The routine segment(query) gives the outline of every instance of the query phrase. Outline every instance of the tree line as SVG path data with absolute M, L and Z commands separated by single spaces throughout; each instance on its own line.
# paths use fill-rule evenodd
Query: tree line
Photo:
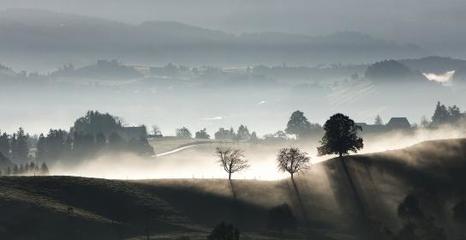
M 43 164 L 39 165 L 33 162 L 29 162 L 31 163 L 21 164 L 15 164 L 11 167 L 9 166 L 3 170 L 0 171 L 0 175 L 5 176 L 44 176 L 49 175 L 49 169 L 46 163 L 41 163 Z
M 118 118 L 107 113 L 104 114 L 97 111 L 88 111 L 84 116 L 77 119 L 69 131 L 58 129 L 50 129 L 47 134 L 41 134 L 37 137 L 32 137 L 21 128 L 15 133 L 10 135 L 6 133 L 0 134 L 0 154 L 15 163 L 25 163 L 29 161 L 53 163 L 60 160 L 71 161 L 78 161 L 86 158 L 90 158 L 102 153 L 121 152 L 129 152 L 141 155 L 150 155 L 154 154 L 152 146 L 148 143 L 146 130 L 144 126 L 132 128 L 125 128 Z
M 317 149 L 320 156 L 324 155 L 337 154 L 341 160 L 342 157 L 350 152 L 356 152 L 364 147 L 363 140 L 358 134 L 362 130 L 354 121 L 344 114 L 339 113 L 330 117 L 330 119 L 326 121 L 323 127 L 325 132 L 320 142 L 322 144 Z M 277 165 L 279 170 L 290 174 L 292 180 L 294 179 L 294 175 L 308 168 L 310 160 L 307 153 L 302 151 L 298 148 L 294 147 L 280 149 L 277 155 Z M 249 163 L 245 158 L 244 152 L 239 149 L 216 147 L 216 155 L 218 156 L 220 164 L 228 175 L 230 181 L 232 174 L 243 170 L 249 167 Z M 290 120 L 291 122 L 294 116 Z
M 247 126 L 242 124 L 238 128 L 235 132 L 232 126 L 230 129 L 223 128 L 219 128 L 217 132 L 215 132 L 214 137 L 217 140 L 243 141 L 254 141 L 259 140 L 255 131 L 250 132 Z M 180 128 L 176 129 L 176 137 L 181 138 L 189 139 L 193 138 L 193 135 L 189 129 L 185 127 Z M 211 139 L 211 136 L 207 132 L 206 128 L 204 128 L 195 132 L 194 139 Z M 154 130 L 154 135 L 156 135 L 155 132 Z

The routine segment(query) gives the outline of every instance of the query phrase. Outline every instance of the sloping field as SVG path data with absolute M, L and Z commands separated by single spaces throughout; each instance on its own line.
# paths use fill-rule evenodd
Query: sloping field
M 422 143 L 405 149 L 374 154 L 349 156 L 344 158 L 349 170 L 349 175 L 355 187 L 351 187 L 340 160 L 336 159 L 316 165 L 297 179 L 298 193 L 289 180 L 275 181 L 235 180 L 230 185 L 226 180 L 214 179 L 147 180 L 141 181 L 125 181 L 58 176 L 44 177 L 0 177 L 0 239 L 148 239 L 176 239 L 187 236 L 193 239 L 204 239 L 213 226 L 222 221 L 234 223 L 240 228 L 245 239 L 365 239 L 375 235 L 382 240 L 398 234 L 404 223 L 398 213 L 398 205 L 410 194 L 418 197 L 423 213 L 432 217 L 437 227 L 443 229 L 449 239 L 461 239 L 464 233 L 461 226 L 453 217 L 452 209 L 460 201 L 465 199 L 466 139 L 455 139 Z M 270 209 L 284 203 L 289 204 L 300 225 L 296 231 L 280 235 L 267 229 Z

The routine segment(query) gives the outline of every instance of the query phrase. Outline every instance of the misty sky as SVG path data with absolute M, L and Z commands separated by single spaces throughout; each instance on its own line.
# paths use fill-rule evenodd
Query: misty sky
M 466 21 L 466 0 L 349 0 L 210 0 L 40 0 L 0 0 L 2 8 L 37 8 L 69 13 L 94 16 L 132 23 L 138 23 L 149 20 L 165 20 L 182 22 L 236 33 L 258 31 L 268 31 L 295 32 L 318 35 L 341 31 L 359 31 L 387 39 L 424 45 L 438 46 L 448 44 L 461 44 L 466 33 L 466 28 L 460 26 Z

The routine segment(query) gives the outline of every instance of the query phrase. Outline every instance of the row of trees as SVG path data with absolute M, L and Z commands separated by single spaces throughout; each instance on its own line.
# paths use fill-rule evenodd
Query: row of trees
M 356 152 L 363 148 L 363 139 L 358 136 L 358 132 L 362 130 L 361 127 L 357 126 L 354 121 L 347 116 L 339 113 L 330 117 L 323 126 L 325 133 L 320 142 L 322 144 L 317 149 L 319 155 L 338 154 L 340 162 L 343 166 L 344 173 L 356 198 L 358 197 L 354 184 L 343 157 L 350 152 Z M 305 211 L 297 185 L 295 181 L 294 176 L 310 167 L 310 158 L 307 153 L 295 147 L 280 149 L 277 155 L 277 167 L 280 171 L 289 173 L 293 187 L 298 199 L 299 205 L 306 220 Z M 250 166 L 242 150 L 229 148 L 222 148 L 218 147 L 216 150 L 220 165 L 228 175 L 231 187 L 232 185 L 231 179 L 233 174 L 248 168 Z M 291 210 L 288 205 L 285 204 L 271 209 L 267 225 L 271 229 L 281 233 L 284 229 L 292 230 L 296 228 L 296 220 Z M 218 229 L 211 234 L 208 239 L 236 239 L 231 233 L 228 238 L 212 238 L 218 233 Z M 226 232 L 232 233 L 231 226 L 227 228 L 223 225 L 216 228 L 230 229 Z M 233 198 L 235 194 L 232 186 Z
M 20 176 L 35 176 L 42 175 L 40 176 L 48 175 L 49 173 L 49 169 L 46 163 L 42 163 L 40 166 L 34 163 L 35 162 L 29 162 L 31 163 L 21 164 L 15 164 L 11 167 L 7 167 L 7 168 L 0 172 L 0 175 L 9 176 L 15 176 L 19 175 Z
M 120 119 L 107 113 L 101 113 L 97 111 L 89 111 L 82 117 L 77 119 L 69 131 L 58 129 L 52 129 L 46 134 L 41 134 L 37 137 L 30 137 L 21 127 L 15 134 L 9 135 L 6 133 L 0 134 L 0 153 L 11 161 L 18 163 L 24 163 L 34 159 L 37 162 L 54 162 L 60 160 L 77 160 L 92 157 L 99 153 L 106 152 L 130 152 L 142 155 L 148 154 L 152 155 L 154 152 L 147 140 L 145 127 L 127 128 L 123 127 Z M 128 130 L 136 130 L 132 132 Z
M 11 135 L 4 133 L 0 135 L 0 153 L 4 156 L 14 161 L 19 162 L 27 162 L 29 159 L 29 153 L 31 138 L 28 134 L 27 135 L 21 127 L 17 132 Z
M 108 137 L 100 132 L 96 134 L 76 132 L 70 133 L 63 130 L 55 130 L 51 129 L 47 135 L 41 134 L 38 139 L 37 144 L 36 159 L 39 161 L 48 161 L 53 162 L 65 159 L 79 159 L 92 157 L 99 153 L 114 152 L 131 152 L 142 155 L 149 154 L 154 154 L 153 149 L 149 144 L 146 138 L 143 137 L 126 140 L 117 133 L 113 131 Z
M 466 118 L 466 114 L 461 112 L 461 110 L 456 105 L 450 106 L 446 106 L 438 102 L 437 103 L 432 119 L 431 123 L 425 123 L 422 125 L 427 125 L 433 127 L 437 127 L 441 125 L 450 124 L 454 124 L 458 123 L 461 119 L 465 119 Z
M 326 121 L 323 128 L 325 133 L 320 142 L 321 146 L 317 149 L 320 156 L 324 155 L 337 154 L 343 162 L 342 157 L 350 152 L 356 152 L 363 148 L 363 139 L 358 136 L 358 132 L 362 130 L 361 127 L 357 126 L 354 121 L 347 116 L 340 113 L 330 116 L 330 119 Z M 292 180 L 294 180 L 294 175 L 308 168 L 310 159 L 306 153 L 295 147 L 281 149 L 277 156 L 277 162 L 279 170 L 290 174 Z M 216 152 L 220 164 L 228 175 L 230 181 L 232 174 L 243 170 L 249 167 L 248 161 L 245 158 L 243 151 L 239 149 L 225 148 L 216 147 Z
M 246 125 L 239 125 L 237 132 L 232 128 L 229 129 L 221 128 L 214 134 L 215 140 L 222 140 L 243 141 L 254 141 L 258 139 L 256 132 L 250 132 Z M 194 137 L 189 129 L 185 127 L 180 127 L 182 128 L 176 129 L 176 137 L 180 138 L 190 139 Z M 195 139 L 210 139 L 211 137 L 207 132 L 206 128 L 205 128 L 195 132 Z
M 264 140 L 287 140 L 289 135 L 294 135 L 298 139 L 303 139 L 308 138 L 314 135 L 320 135 L 326 130 L 320 125 L 315 123 L 311 123 L 306 117 L 302 111 L 294 111 L 291 115 L 286 127 L 285 131 L 279 131 L 273 134 L 268 134 L 264 136 Z M 425 127 L 435 127 L 446 124 L 454 124 L 466 117 L 466 114 L 461 112 L 459 108 L 455 105 L 448 107 L 438 102 L 431 121 L 423 120 L 421 125 Z M 221 128 L 216 132 L 214 136 L 216 140 L 237 140 L 241 141 L 248 140 L 252 141 L 259 140 L 255 132 L 250 133 L 246 125 L 240 125 L 237 131 L 232 128 L 229 129 Z M 184 138 L 192 138 L 192 133 L 185 127 L 176 130 L 177 137 Z M 205 128 L 195 133 L 195 138 L 200 139 L 210 139 L 210 135 L 207 133 Z M 374 121 L 374 125 L 384 125 L 383 121 L 379 114 L 377 115 Z
M 319 135 L 325 130 L 321 125 L 317 124 L 310 123 L 302 111 L 294 111 L 291 115 L 286 127 L 285 131 L 279 131 L 274 134 L 265 135 L 265 139 L 286 140 L 288 136 L 285 134 L 295 135 L 299 139 L 307 138 L 313 135 Z M 438 127 L 442 125 L 453 125 L 457 124 L 466 120 L 466 113 L 462 112 L 459 107 L 455 105 L 451 106 L 447 106 L 439 102 L 438 101 L 430 122 L 426 117 L 421 120 L 421 126 L 427 128 L 434 128 Z M 380 126 L 385 124 L 380 116 L 380 115 L 377 115 L 374 120 L 374 124 Z

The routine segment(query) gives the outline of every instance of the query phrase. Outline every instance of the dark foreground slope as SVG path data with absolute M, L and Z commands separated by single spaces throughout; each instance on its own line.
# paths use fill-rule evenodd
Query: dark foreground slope
M 343 174 L 341 162 L 335 161 L 327 162 L 329 178 L 332 182 L 332 188 L 339 201 L 339 205 L 343 207 L 353 216 L 363 216 L 363 228 L 370 227 L 377 236 L 382 236 L 386 239 L 465 239 L 466 234 L 465 228 L 466 212 L 465 204 L 466 194 L 466 139 L 453 139 L 424 142 L 405 149 L 373 154 L 350 156 L 345 159 L 348 164 L 350 176 L 354 183 L 356 191 L 352 191 L 347 179 L 348 177 Z
M 466 197 L 465 191 L 466 165 L 466 139 L 424 142 L 406 149 L 375 154 L 345 157 L 356 192 L 353 191 L 338 158 L 313 166 L 311 170 L 297 179 L 298 193 L 289 180 L 269 181 L 237 180 L 231 186 L 224 180 L 167 180 L 123 181 L 68 177 L 0 177 L 0 239 L 146 239 L 147 234 L 152 239 L 176 239 L 187 235 L 192 239 L 203 239 L 215 224 L 224 221 L 235 223 L 244 233 L 244 239 L 303 239 L 307 237 L 314 239 L 372 239 L 376 236 L 381 239 L 403 239 L 402 230 L 406 229 L 407 219 L 420 221 L 419 212 L 430 221 L 429 229 L 440 229 L 447 239 L 462 239 L 465 233 L 462 229 L 461 203 Z M 270 220 L 269 209 L 284 203 L 289 204 L 299 223 L 297 231 L 279 234 L 268 229 L 267 224 Z M 417 213 L 406 218 L 406 214 L 399 214 L 399 206 L 409 194 L 416 204 L 411 204 L 408 213 Z M 422 230 L 416 229 L 417 234 Z

